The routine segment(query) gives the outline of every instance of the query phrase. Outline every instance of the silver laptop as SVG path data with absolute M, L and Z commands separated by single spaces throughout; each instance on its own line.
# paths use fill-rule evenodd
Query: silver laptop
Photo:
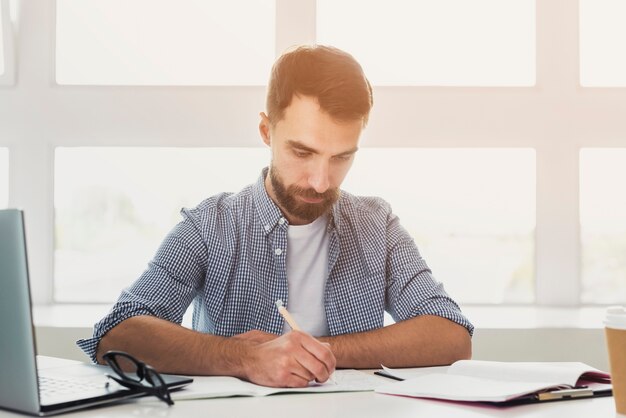
M 114 374 L 110 368 L 104 366 L 52 359 L 48 358 L 46 367 L 37 368 L 37 362 L 29 283 L 23 211 L 10 209 L 0 211 L 0 408 L 41 416 L 55 414 L 144 395 L 122 387 L 106 377 L 105 373 Z M 162 375 L 169 389 L 176 389 L 191 383 L 192 379 L 180 376 Z

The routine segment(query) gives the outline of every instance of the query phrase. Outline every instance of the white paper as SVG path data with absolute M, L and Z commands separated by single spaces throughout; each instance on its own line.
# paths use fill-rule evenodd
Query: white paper
M 481 401 L 502 402 L 527 394 L 547 389 L 565 388 L 575 386 L 581 375 L 588 374 L 592 376 L 608 378 L 607 374 L 580 362 L 500 362 L 469 360 L 460 360 L 447 368 L 392 369 L 384 368 L 387 373 L 407 380 L 378 387 L 376 391 L 381 393 L 462 401 Z M 611 385 L 601 385 L 604 390 Z
M 454 363 L 448 370 L 447 374 L 463 375 L 486 378 L 501 381 L 512 381 L 523 382 L 527 381 L 542 382 L 551 382 L 554 384 L 566 384 L 574 386 L 582 374 L 589 372 L 598 373 L 602 374 L 602 372 L 581 362 L 503 362 L 472 360 L 462 360 Z
M 276 388 L 257 385 L 234 377 L 220 376 L 193 376 L 194 382 L 180 391 L 172 392 L 171 396 L 175 400 L 199 399 L 238 396 L 264 396 L 281 393 L 315 393 L 361 391 L 371 391 L 385 382 L 385 380 L 361 371 L 348 369 L 350 370 L 336 370 L 333 374 L 334 382 L 330 380 L 322 384 L 313 383 L 304 388 Z
M 542 389 L 553 387 L 553 384 L 545 382 L 521 382 L 501 381 L 457 375 L 443 374 L 429 374 L 407 380 L 378 387 L 375 392 L 388 394 L 451 400 L 458 401 L 483 401 L 500 402 L 515 398 L 522 395 Z
M 385 373 L 392 376 L 405 380 L 424 375 L 428 374 L 439 373 L 446 373 L 449 366 L 420 367 L 416 368 L 389 368 L 383 365 L 381 365 Z

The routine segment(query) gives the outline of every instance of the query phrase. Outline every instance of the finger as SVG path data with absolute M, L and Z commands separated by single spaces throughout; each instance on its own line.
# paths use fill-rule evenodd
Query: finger
M 286 384 L 286 387 L 297 388 L 307 387 L 309 383 L 312 379 L 307 379 L 297 374 L 292 374 Z
M 301 343 L 303 347 L 325 365 L 327 371 L 329 375 L 333 373 L 335 369 L 336 365 L 336 359 L 330 347 L 330 344 L 321 342 L 307 334 L 304 334 Z
M 292 353 L 287 356 L 282 355 L 283 358 L 276 358 L 274 362 L 270 361 L 265 363 L 261 368 L 264 376 L 270 381 L 263 380 L 253 381 L 255 383 L 275 387 L 306 387 L 310 381 L 314 378 L 296 359 Z M 301 347 L 299 351 L 304 351 Z
M 307 385 L 311 381 L 316 379 L 315 374 L 311 372 L 309 368 L 301 362 L 299 358 L 294 358 L 293 365 L 290 369 L 291 374 L 305 380 Z M 310 356 L 311 355 L 303 351 L 306 355 Z
M 318 382 L 322 383 L 328 380 L 332 372 L 328 370 L 326 364 L 321 361 L 310 352 L 303 348 L 296 355 L 296 359 L 300 364 L 304 368 L 308 371 L 311 376 L 311 380 L 315 380 Z

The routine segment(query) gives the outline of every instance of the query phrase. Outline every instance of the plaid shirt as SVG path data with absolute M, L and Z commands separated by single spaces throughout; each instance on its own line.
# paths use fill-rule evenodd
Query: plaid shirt
M 130 288 L 124 290 L 108 315 L 94 326 L 93 338 L 80 340 L 76 343 L 94 360 L 98 343 L 104 334 L 124 320 L 137 315 L 151 315 L 179 324 L 189 305 L 194 303 L 193 330 L 223 336 L 231 336 L 254 329 L 276 334 L 282 334 L 283 319 L 274 305 L 279 298 L 288 306 L 289 302 L 286 269 L 287 236 L 288 222 L 266 192 L 264 184 L 267 167 L 256 183 L 235 194 L 223 193 L 207 199 L 194 209 L 182 209 L 184 219 L 166 237 L 147 269 Z M 437 315 L 463 325 L 471 335 L 474 327 L 463 315 L 458 306 L 445 292 L 442 284 L 434 280 L 411 237 L 401 225 L 387 203 L 379 198 L 354 196 L 342 191 L 330 214 L 328 223 L 329 243 L 328 275 L 324 295 L 326 314 L 330 336 L 365 331 L 383 327 L 384 311 L 389 312 L 396 322 L 421 315 Z

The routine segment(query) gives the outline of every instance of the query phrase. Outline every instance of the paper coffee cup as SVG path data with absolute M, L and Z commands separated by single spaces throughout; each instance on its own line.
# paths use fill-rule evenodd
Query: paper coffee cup
M 613 387 L 613 394 L 617 412 L 620 414 L 626 414 L 626 308 L 622 307 L 611 307 L 607 309 L 605 321 L 604 320 L 607 346 L 609 357 L 611 378 Z

